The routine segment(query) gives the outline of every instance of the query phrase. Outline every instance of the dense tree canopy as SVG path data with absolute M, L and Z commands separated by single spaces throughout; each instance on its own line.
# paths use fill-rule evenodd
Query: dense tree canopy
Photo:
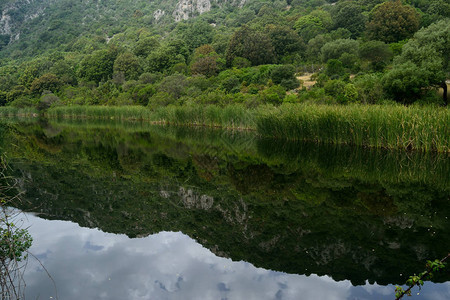
M 227 50 L 226 57 L 227 65 L 231 66 L 231 65 L 235 57 L 242 57 L 247 59 L 254 65 L 273 63 L 275 60 L 274 48 L 269 37 L 263 33 L 245 26 L 244 26 L 235 32 L 231 39 Z
M 334 28 L 344 28 L 350 31 L 352 35 L 351 37 L 354 38 L 358 36 L 363 32 L 365 28 L 366 18 L 360 5 L 354 2 L 343 2 L 337 5 L 336 13 L 333 17 L 334 24 Z
M 90 55 L 87 55 L 81 62 L 78 71 L 78 75 L 88 81 L 93 81 L 97 83 L 108 79 L 112 76 L 113 70 L 114 62 L 116 58 L 117 54 L 116 50 L 112 49 L 105 49 L 96 51 Z
M 379 40 L 390 43 L 399 41 L 411 37 L 419 27 L 419 16 L 415 10 L 415 9 L 407 5 L 403 5 L 401 1 L 397 0 L 395 1 L 388 1 L 375 7 L 370 14 L 370 19 L 367 25 L 368 35 L 371 39 Z
M 59 1 L 29 1 L 27 8 L 36 7 L 45 2 L 51 9 L 46 11 L 46 18 L 39 16 L 29 21 L 24 12 L 17 10 L 14 16 L 28 26 L 23 25 L 19 36 L 6 33 L 0 35 L 0 105 L 32 106 L 38 103 L 124 105 L 134 104 L 151 106 L 192 103 L 227 103 L 236 102 L 251 106 L 269 103 L 312 101 L 327 103 L 344 103 L 356 101 L 363 103 L 379 103 L 386 99 L 411 103 L 419 98 L 434 103 L 441 101 L 434 89 L 439 86 L 446 88 L 443 83 L 448 75 L 448 29 L 450 4 L 442 0 L 410 0 L 406 2 L 375 0 L 308 0 L 276 1 L 248 0 L 239 7 L 237 1 L 211 2 L 211 12 L 190 13 L 188 20 L 174 21 L 169 9 L 178 1 L 166 1 L 162 7 L 161 1 L 125 1 L 113 0 L 100 2 L 63 0 Z M 332 92 L 333 87 L 346 92 L 348 101 L 342 101 L 344 93 Z M 300 87 L 297 78 L 301 78 L 304 84 Z M 155 14 L 157 8 L 162 10 Z

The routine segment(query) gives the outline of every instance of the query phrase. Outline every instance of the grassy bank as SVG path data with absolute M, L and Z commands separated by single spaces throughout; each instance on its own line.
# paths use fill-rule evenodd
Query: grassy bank
M 346 144 L 379 148 L 400 149 L 407 149 L 425 151 L 450 152 L 449 132 L 450 116 L 448 109 L 444 108 L 428 107 L 380 106 L 356 105 L 343 106 L 302 104 L 290 104 L 277 107 L 269 106 L 263 106 L 256 109 L 249 109 L 240 105 L 231 105 L 223 108 L 215 105 L 202 106 L 198 105 L 177 107 L 173 106 L 163 107 L 153 110 L 140 106 L 118 107 L 94 106 L 82 106 L 56 107 L 49 110 L 46 115 L 51 118 L 79 118 L 133 120 L 142 120 L 154 123 L 190 126 L 197 126 L 218 127 L 232 129 L 256 129 L 259 135 L 273 138 L 293 140 L 301 140 L 335 144 Z
M 351 105 L 347 106 L 301 105 L 284 105 L 277 108 L 264 111 L 257 118 L 257 132 L 263 136 L 296 140 L 304 140 L 336 144 L 346 144 L 394 149 L 411 149 L 425 151 L 450 152 L 449 135 L 450 114 L 447 108 L 424 107 L 384 106 Z

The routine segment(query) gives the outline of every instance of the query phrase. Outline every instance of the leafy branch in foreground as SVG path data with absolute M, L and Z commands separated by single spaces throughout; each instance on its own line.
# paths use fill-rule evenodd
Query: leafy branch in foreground
M 14 184 L 10 184 L 8 179 L 3 172 L 6 168 L 6 164 L 3 157 L 0 157 L 0 277 L 1 299 L 20 299 L 24 298 L 22 287 L 24 287 L 23 274 L 24 267 L 26 266 L 27 252 L 32 243 L 32 239 L 27 229 L 20 228 L 22 227 L 14 222 L 20 213 L 9 207 L 10 203 L 18 197 L 16 196 L 9 196 L 9 191 L 14 189 Z
M 450 252 L 447 256 L 440 260 L 436 259 L 435 261 L 427 261 L 426 270 L 418 275 L 414 274 L 412 277 L 411 275 L 405 284 L 409 286 L 405 291 L 401 286 L 396 286 L 395 293 L 395 297 L 396 296 L 395 300 L 401 299 L 404 295 L 411 296 L 411 291 L 413 287 L 417 285 L 420 290 L 423 285 L 425 280 L 429 280 L 433 277 L 433 273 L 437 272 L 445 268 L 446 263 L 445 262 L 450 256 Z

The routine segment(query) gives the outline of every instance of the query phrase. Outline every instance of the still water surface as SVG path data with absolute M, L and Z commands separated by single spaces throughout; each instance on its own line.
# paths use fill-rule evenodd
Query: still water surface
M 388 299 L 393 299 L 394 285 L 404 283 L 408 276 L 421 271 L 426 260 L 445 256 L 450 247 L 449 228 L 449 155 L 392 152 L 257 139 L 252 133 L 236 133 L 180 128 L 156 127 L 145 124 L 66 122 L 62 123 L 12 123 L 0 126 L 0 149 L 8 156 L 12 171 L 25 200 L 16 206 L 29 214 L 30 231 L 34 239 L 32 251 L 40 258 L 54 279 L 59 299 Z M 26 275 L 28 299 L 55 297 L 53 284 L 35 261 L 30 260 Z M 435 283 L 427 283 L 418 299 L 450 299 L 450 274 L 444 273 L 434 279 Z

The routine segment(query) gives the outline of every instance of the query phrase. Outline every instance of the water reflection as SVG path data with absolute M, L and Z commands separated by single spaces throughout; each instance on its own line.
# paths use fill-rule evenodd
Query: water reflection
M 326 276 L 316 276 L 293 275 L 257 268 L 247 262 L 234 262 L 229 259 L 219 257 L 184 234 L 177 232 L 163 232 L 144 238 L 130 239 L 124 235 L 107 234 L 96 229 L 87 229 L 70 222 L 44 220 L 28 214 L 31 233 L 35 241 L 31 251 L 37 255 L 55 280 L 59 299 L 243 299 L 393 299 L 393 286 L 382 286 L 375 284 L 354 287 L 348 280 L 337 282 Z M 53 284 L 37 262 L 31 259 L 25 277 L 27 284 L 26 298 L 50 299 L 55 296 Z M 425 286 L 422 299 L 449 299 L 450 284 L 439 284 L 432 287 Z
M 26 202 L 18 205 L 21 209 L 38 213 L 42 218 L 73 221 L 83 227 L 98 228 L 105 232 L 125 234 L 129 237 L 151 236 L 145 240 L 169 239 L 164 231 L 182 232 L 202 244 L 206 253 L 248 262 L 257 267 L 295 274 L 319 274 L 327 277 L 292 275 L 263 271 L 265 277 L 275 278 L 276 287 L 267 281 L 261 287 L 252 285 L 256 279 L 247 280 L 244 286 L 263 291 L 271 285 L 269 297 L 299 292 L 296 288 L 311 287 L 303 294 L 323 292 L 313 282 L 348 280 L 332 285 L 332 289 L 346 290 L 340 297 L 369 297 L 372 287 L 366 283 L 404 283 L 408 275 L 421 270 L 426 259 L 441 257 L 447 253 L 450 244 L 448 195 L 450 162 L 446 154 L 441 155 L 372 150 L 259 140 L 250 134 L 151 126 L 147 125 L 99 124 L 14 124 L 0 129 L 0 148 L 8 153 L 13 176 L 17 179 Z M 86 282 L 78 282 L 76 287 L 109 277 L 94 276 L 103 271 L 99 266 L 91 270 L 95 260 L 103 262 L 106 269 L 113 268 L 109 260 L 118 260 L 117 271 L 139 283 L 142 277 L 134 278 L 132 269 L 118 257 L 129 257 L 130 262 L 162 260 L 155 256 L 150 259 L 137 240 L 123 236 L 83 239 L 69 234 L 53 246 L 38 251 L 43 258 L 59 256 L 64 272 L 73 267 L 63 261 L 71 250 L 59 249 L 73 239 L 84 252 L 93 254 L 95 259 L 84 258 L 89 262 L 81 274 Z M 164 277 L 164 267 L 150 263 L 144 269 L 157 271 L 151 282 L 141 283 L 153 291 L 174 291 L 180 287 L 186 287 L 186 277 Z M 209 288 L 215 291 L 214 297 L 228 297 L 244 279 L 238 277 L 245 272 L 243 266 L 239 271 L 219 273 L 228 278 L 214 281 Z M 166 249 L 146 247 L 174 255 L 185 246 L 176 242 L 184 238 L 170 238 L 170 247 Z M 115 257 L 108 256 L 110 252 L 119 253 L 118 244 L 128 250 Z M 212 267 L 205 265 L 201 271 L 212 278 L 220 276 L 207 272 Z M 450 273 L 433 279 L 437 282 L 449 280 Z M 277 279 L 294 277 L 295 285 L 286 278 L 279 286 Z M 299 278 L 316 281 L 304 284 L 297 282 Z M 365 288 L 351 288 L 350 282 Z M 69 257 L 80 257 L 75 252 Z

